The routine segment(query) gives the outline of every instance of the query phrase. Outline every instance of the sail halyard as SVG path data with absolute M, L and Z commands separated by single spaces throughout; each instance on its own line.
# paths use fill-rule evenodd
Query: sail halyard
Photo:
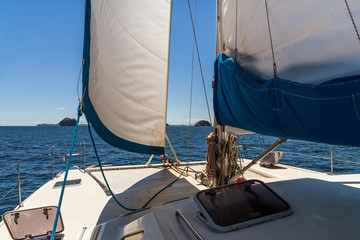
M 85 26 L 83 86 L 84 98 L 84 113 L 96 131 L 105 141 L 114 146 L 130 151 L 142 153 L 163 153 L 165 146 L 166 122 L 167 94 L 169 59 L 171 8 L 171 1 L 131 1 L 127 2 L 107 1 L 94 1 L 86 0 Z M 151 10 L 152 14 L 148 14 Z

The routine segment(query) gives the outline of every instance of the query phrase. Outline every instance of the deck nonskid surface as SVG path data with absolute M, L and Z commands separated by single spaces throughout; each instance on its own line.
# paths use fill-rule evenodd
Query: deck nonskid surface
M 173 173 L 167 169 L 161 168 L 144 168 L 140 169 L 127 169 L 112 171 L 104 171 L 105 175 L 114 194 L 119 202 L 128 208 L 136 209 L 140 208 L 152 198 L 156 194 L 171 182 L 176 179 L 179 174 Z M 154 207 L 162 204 L 180 199 L 193 197 L 200 190 L 183 178 L 181 178 L 164 190 L 146 206 L 149 207 Z M 132 212 L 122 208 L 112 199 L 110 199 L 105 206 L 97 223 L 99 224 Z M 105 185 L 101 172 L 92 172 L 92 175 Z
M 100 171 L 92 171 L 91 176 L 78 170 L 70 170 L 68 180 L 81 179 L 81 184 L 66 188 L 61 211 L 65 227 L 65 239 L 75 239 L 79 235 L 83 228 L 89 228 L 113 219 L 121 219 L 121 224 L 125 224 L 138 218 L 150 212 L 154 213 L 165 236 L 171 239 L 175 236 L 188 238 L 192 236 L 175 215 L 176 209 L 180 209 L 188 219 L 205 239 L 238 239 L 240 235 L 247 239 L 308 239 L 357 239 L 360 234 L 359 226 L 360 222 L 360 174 L 331 176 L 327 174 L 280 165 L 272 169 L 265 169 L 256 165 L 245 174 L 246 179 L 260 179 L 289 203 L 294 211 L 292 215 L 284 218 L 233 232 L 221 234 L 213 231 L 195 216 L 199 210 L 192 198 L 199 190 L 206 189 L 191 176 L 181 178 L 161 193 L 148 205 L 152 208 L 134 214 L 119 207 L 111 197 L 105 193 L 101 185 L 105 184 Z M 105 175 L 116 197 L 121 203 L 130 208 L 138 208 L 143 206 L 152 196 L 179 176 L 179 172 L 157 166 L 156 167 L 110 168 L 105 171 Z M 55 182 L 63 180 L 63 173 L 58 178 L 50 181 L 24 201 L 24 209 L 48 206 L 57 206 L 61 188 L 53 189 Z M 5 226 L 0 226 L 0 239 L 11 239 Z M 206 166 L 204 164 L 190 166 L 197 171 L 202 171 Z

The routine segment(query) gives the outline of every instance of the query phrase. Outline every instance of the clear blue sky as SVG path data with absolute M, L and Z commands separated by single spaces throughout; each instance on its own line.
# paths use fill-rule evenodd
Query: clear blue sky
M 58 123 L 63 117 L 76 117 L 77 99 L 77 80 L 81 64 L 83 43 L 84 5 L 84 0 L 0 0 L 0 126 L 29 126 L 41 123 Z M 193 38 L 187 0 L 173 0 L 173 8 L 168 108 L 168 123 L 173 124 L 187 124 L 189 115 L 190 86 L 192 49 Z M 213 63 L 215 59 L 215 0 L 197 0 L 197 33 L 199 46 L 211 111 L 212 111 L 212 92 L 211 83 L 213 76 Z M 194 74 L 193 106 L 192 115 L 193 121 L 209 118 L 207 111 L 199 67 L 196 59 Z M 195 0 L 191 0 L 193 9 Z

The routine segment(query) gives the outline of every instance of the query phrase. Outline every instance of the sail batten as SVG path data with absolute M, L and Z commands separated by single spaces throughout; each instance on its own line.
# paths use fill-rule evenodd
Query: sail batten
M 168 61 L 169 57 L 170 13 L 171 2 L 162 0 L 152 1 L 146 1 L 134 0 L 130 1 L 94 0 L 86 0 L 84 57 L 85 61 L 83 75 L 84 105 L 85 115 L 99 135 L 110 144 L 129 151 L 145 153 L 160 153 L 164 152 L 165 143 L 166 115 Z

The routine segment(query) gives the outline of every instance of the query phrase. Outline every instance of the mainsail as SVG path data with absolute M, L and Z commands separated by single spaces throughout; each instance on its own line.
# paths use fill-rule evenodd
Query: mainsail
M 96 131 L 105 141 L 114 146 L 130 151 L 144 153 L 162 153 L 165 145 L 167 88 L 169 52 L 171 0 L 135 0 L 127 1 L 107 0 L 103 1 L 93 0 L 86 0 L 83 81 L 83 99 L 84 105 L 83 110 L 86 116 Z
M 285 1 L 277 0 L 219 0 L 219 46 L 222 52 L 215 64 L 214 106 L 216 118 L 219 124 L 241 128 L 267 135 L 335 144 L 360 146 L 360 70 L 360 39 L 357 23 L 360 23 L 360 2 L 340 0 L 306 0 L 302 1 L 292 0 Z

